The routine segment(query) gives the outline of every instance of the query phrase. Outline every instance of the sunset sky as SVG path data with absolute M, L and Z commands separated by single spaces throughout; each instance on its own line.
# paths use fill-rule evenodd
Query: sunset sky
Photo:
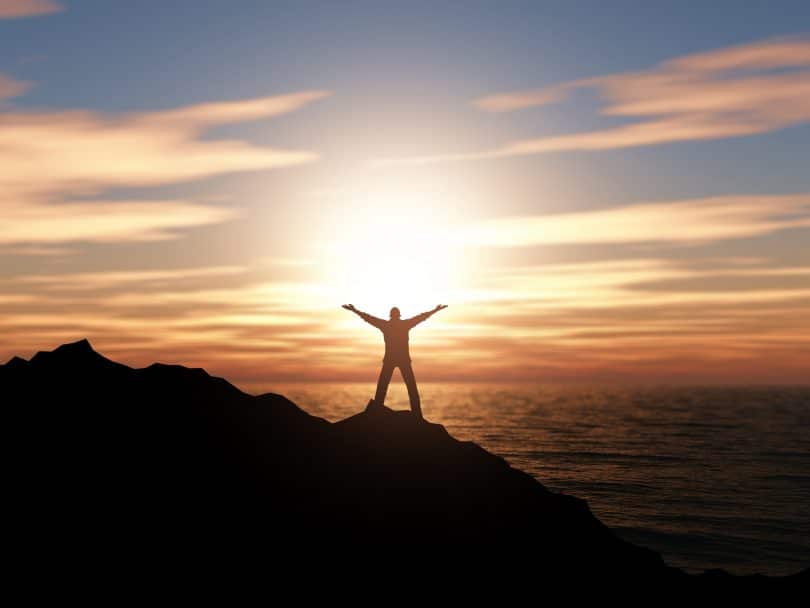
M 396 304 L 407 317 L 444 302 L 450 307 L 412 332 L 411 351 L 419 380 L 520 380 L 544 382 L 807 383 L 810 379 L 810 3 L 806 2 L 352 2 L 0 0 L 0 360 L 87 337 L 102 354 L 136 367 L 159 361 L 202 367 L 251 391 L 294 380 L 375 380 L 382 352 L 381 335 L 339 306 L 347 302 L 382 317 Z

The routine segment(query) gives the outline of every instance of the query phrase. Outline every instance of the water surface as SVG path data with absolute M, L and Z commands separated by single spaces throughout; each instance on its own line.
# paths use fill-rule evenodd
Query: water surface
M 523 385 L 445 384 L 421 384 L 425 417 L 446 426 L 454 437 L 472 440 L 531 474 L 549 488 L 587 499 L 594 514 L 624 538 L 658 551 L 669 564 L 693 571 L 719 567 L 734 573 L 790 574 L 810 564 L 810 388 L 575 388 Z M 368 384 L 291 384 L 274 386 L 272 390 L 288 396 L 305 410 L 333 421 L 352 415 L 364 407 L 375 387 Z M 408 409 L 405 388 L 394 381 L 386 405 Z

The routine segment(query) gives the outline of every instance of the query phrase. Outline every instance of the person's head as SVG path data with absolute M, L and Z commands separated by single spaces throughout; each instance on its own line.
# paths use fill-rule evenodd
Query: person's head
M 399 308 L 395 306 L 390 309 L 390 319 L 400 319 L 401 314 Z

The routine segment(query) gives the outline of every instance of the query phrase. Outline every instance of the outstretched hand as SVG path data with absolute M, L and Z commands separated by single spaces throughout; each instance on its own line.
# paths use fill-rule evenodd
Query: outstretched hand
M 448 307 L 447 305 L 442 305 L 440 304 L 435 307 L 434 311 L 439 311 Z
M 342 308 L 349 310 L 353 312 L 356 310 L 353 304 L 345 304 L 341 306 L 343 307 Z

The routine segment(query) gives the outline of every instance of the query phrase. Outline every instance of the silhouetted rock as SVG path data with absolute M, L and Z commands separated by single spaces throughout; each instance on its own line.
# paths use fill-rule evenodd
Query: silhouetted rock
M 3 413 L 15 464 L 10 487 L 15 516 L 34 545 L 76 543 L 125 560 L 146 551 L 241 551 L 248 547 L 279 552 L 367 546 L 366 557 L 374 560 L 412 547 L 428 553 L 470 558 L 494 572 L 506 555 L 537 571 L 611 575 L 620 578 L 692 582 L 730 579 L 715 573 L 693 578 L 666 566 L 656 553 L 620 540 L 592 514 L 584 500 L 550 491 L 534 479 L 473 443 L 456 440 L 440 425 L 418 420 L 409 412 L 374 407 L 334 424 L 308 414 L 280 394 L 250 395 L 200 369 L 160 364 L 134 370 L 97 354 L 85 339 L 33 357 L 29 362 L 16 357 L 0 368 Z

